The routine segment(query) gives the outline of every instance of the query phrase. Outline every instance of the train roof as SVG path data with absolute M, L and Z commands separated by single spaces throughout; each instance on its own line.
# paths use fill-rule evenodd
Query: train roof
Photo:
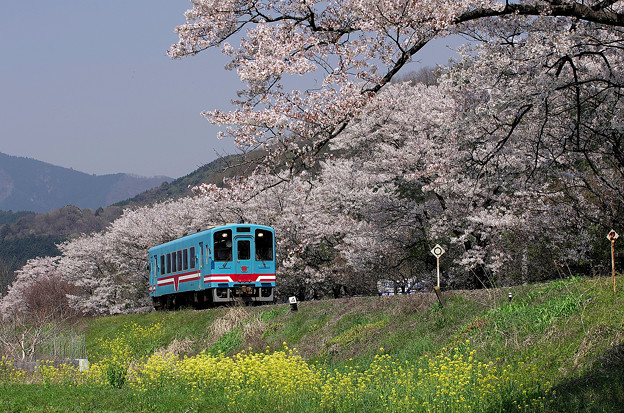
M 224 225 L 212 226 L 198 230 L 192 233 L 188 233 L 181 237 L 168 242 L 151 247 L 149 250 L 155 249 L 159 249 L 174 244 L 181 242 L 187 241 L 191 241 L 196 238 L 201 238 L 208 234 L 218 230 L 227 229 L 233 229 L 243 227 L 264 229 L 273 231 L 272 227 L 265 225 L 245 223 L 237 224 L 233 223 L 229 223 Z

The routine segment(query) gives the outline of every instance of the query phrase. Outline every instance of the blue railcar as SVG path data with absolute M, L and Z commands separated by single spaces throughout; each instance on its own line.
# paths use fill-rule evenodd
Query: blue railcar
M 169 308 L 185 305 L 205 306 L 214 303 L 227 303 L 239 298 L 247 302 L 273 302 L 275 285 L 275 234 L 273 228 L 267 226 L 246 224 L 230 224 L 211 228 L 156 246 L 149 249 L 149 292 L 155 308 Z

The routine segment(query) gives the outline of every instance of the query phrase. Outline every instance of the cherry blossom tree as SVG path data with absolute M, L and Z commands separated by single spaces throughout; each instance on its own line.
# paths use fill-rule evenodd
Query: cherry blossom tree
M 74 287 L 65 281 L 58 267 L 59 258 L 44 257 L 29 260 L 21 269 L 16 272 L 16 279 L 9 288 L 7 293 L 0 301 L 0 315 L 5 319 L 19 317 L 24 320 L 61 319 L 68 317 L 74 314 L 69 305 L 66 295 L 74 292 Z
M 481 42 L 471 56 L 466 54 L 461 64 L 451 70 L 450 80 L 471 102 L 462 119 L 468 132 L 474 134 L 473 148 L 479 148 L 480 153 L 475 153 L 473 164 L 481 166 L 501 160 L 510 146 L 520 150 L 525 162 L 518 170 L 518 177 L 533 185 L 537 179 L 542 179 L 542 195 L 557 194 L 575 204 L 577 213 L 589 222 L 618 223 L 622 212 L 624 164 L 621 151 L 622 83 L 623 66 L 621 49 L 623 45 L 622 30 L 569 19 L 559 19 L 552 21 L 518 19 L 498 26 L 491 33 L 492 40 Z M 563 188 L 547 184 L 554 181 Z
M 624 164 L 621 151 L 622 131 L 619 120 L 623 113 L 622 98 L 622 32 L 619 28 L 603 26 L 590 22 L 566 19 L 518 18 L 491 26 L 484 37 L 484 28 L 466 27 L 466 32 L 481 41 L 464 54 L 461 62 L 449 69 L 443 87 L 460 102 L 461 114 L 455 126 L 463 135 L 471 137 L 462 147 L 471 155 L 466 160 L 466 167 L 476 172 L 482 182 L 498 182 L 498 194 L 509 194 L 508 188 L 514 188 L 513 196 L 504 203 L 515 216 L 525 222 L 520 238 L 539 248 L 540 255 L 552 255 L 552 260 L 590 263 L 603 232 L 622 221 L 623 212 Z M 525 256 L 539 256 L 530 248 L 525 248 Z
M 358 0 L 324 1 L 316 0 L 294 1 L 290 0 L 276 1 L 192 0 L 193 8 L 186 12 L 186 23 L 178 26 L 179 41 L 170 48 L 169 55 L 175 58 L 198 54 L 212 48 L 219 48 L 232 58 L 228 69 L 236 70 L 246 89 L 239 92 L 238 109 L 231 112 L 211 111 L 203 114 L 214 123 L 231 125 L 226 132 L 242 147 L 264 146 L 272 150 L 267 163 L 274 166 L 277 157 L 288 151 L 294 153 L 296 159 L 305 162 L 322 147 L 341 133 L 348 124 L 431 39 L 463 31 L 468 27 L 486 37 L 510 20 L 529 21 L 529 25 L 544 26 L 557 33 L 567 30 L 564 23 L 586 22 L 599 29 L 616 30 L 624 25 L 621 1 L 533 1 L 507 2 L 487 0 L 425 1 L 380 1 Z M 294 75 L 300 77 L 294 89 L 287 79 Z M 583 39 L 584 43 L 592 43 L 592 37 Z
M 435 196 L 444 218 L 429 221 L 424 228 L 433 237 L 451 237 L 462 251 L 461 265 L 479 269 L 477 279 L 486 271 L 501 272 L 504 261 L 514 260 L 500 252 L 515 236 L 530 244 L 529 222 L 533 224 L 533 234 L 545 241 L 549 232 L 556 234 L 557 249 L 568 244 L 574 227 L 603 226 L 621 221 L 622 171 L 620 112 L 621 80 L 621 46 L 624 5 L 622 1 L 429 1 L 379 2 L 355 1 L 264 2 L 196 1 L 186 15 L 187 23 L 177 28 L 181 40 L 170 49 L 170 56 L 178 58 L 218 47 L 233 58 L 228 68 L 236 70 L 247 88 L 239 93 L 238 109 L 228 113 L 217 111 L 203 113 L 214 123 L 231 125 L 227 131 L 241 147 L 263 146 L 272 151 L 263 167 L 279 166 L 284 159 L 291 166 L 309 166 L 312 156 L 318 154 L 328 143 L 339 139 L 365 114 L 388 103 L 382 91 L 432 38 L 460 33 L 480 41 L 476 50 L 467 50 L 462 60 L 452 68 L 441 86 L 451 99 L 453 108 L 441 112 L 453 129 L 400 148 L 439 160 L 439 164 L 413 163 L 415 186 Z M 522 262 L 528 262 L 532 251 L 523 247 Z M 299 75 L 296 88 L 287 76 Z M 515 235 L 503 240 L 500 232 L 511 233 Z M 589 250 L 576 244 L 571 250 Z M 580 238 L 586 244 L 592 233 Z M 560 256 L 582 256 L 563 252 Z M 390 163 L 402 157 L 388 157 Z
M 341 248 L 354 266 L 365 268 L 367 263 L 386 273 L 395 272 L 390 278 L 400 283 L 401 272 L 410 278 L 432 265 L 428 250 L 436 243 L 447 243 L 447 259 L 454 260 L 456 266 L 447 269 L 447 282 L 459 286 L 477 286 L 530 280 L 541 276 L 559 260 L 570 262 L 586 259 L 591 248 L 587 231 L 579 230 L 581 222 L 571 202 L 563 202 L 566 192 L 552 188 L 562 188 L 548 168 L 535 170 L 533 179 L 526 180 L 526 158 L 521 145 L 510 146 L 494 163 L 474 164 L 475 154 L 490 153 L 475 143 L 475 135 L 464 125 L 463 106 L 465 95 L 456 91 L 449 82 L 442 87 L 392 85 L 380 94 L 377 105 L 369 105 L 333 143 L 335 149 L 353 154 L 358 162 L 350 161 L 349 167 L 378 180 L 366 186 L 354 198 L 369 206 L 367 212 L 354 218 L 367 223 L 345 236 Z M 340 196 L 350 197 L 344 187 L 338 196 L 332 191 L 322 197 L 334 202 Z M 344 170 L 331 174 L 331 168 L 324 168 L 323 172 L 340 179 L 353 173 Z M 376 200 L 374 194 L 384 194 Z

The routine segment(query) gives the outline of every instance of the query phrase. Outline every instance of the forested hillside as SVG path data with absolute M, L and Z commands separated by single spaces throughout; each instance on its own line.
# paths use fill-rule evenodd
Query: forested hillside
M 257 165 L 262 160 L 263 154 L 260 150 L 247 154 L 242 154 L 228 155 L 217 159 L 207 164 L 200 167 L 191 173 L 185 176 L 169 182 L 164 182 L 159 186 L 146 191 L 126 200 L 118 202 L 114 205 L 123 207 L 148 205 L 157 202 L 176 199 L 185 196 L 190 196 L 192 193 L 189 187 L 194 187 L 204 183 L 214 184 L 222 187 L 224 178 L 229 178 L 240 175 L 245 176 L 252 172 Z
M 22 267 L 28 260 L 36 257 L 55 256 L 60 253 L 55 245 L 82 234 L 87 234 L 104 230 L 112 221 L 121 215 L 121 207 L 98 208 L 97 210 L 83 209 L 72 206 L 67 206 L 47 213 L 38 214 L 32 213 L 15 213 L 10 221 L 17 221 L 0 226 L 0 294 L 5 294 L 8 287 L 15 278 L 14 271 Z M 5 212 L 5 216 L 11 215 Z
M 0 226 L 7 224 L 11 224 L 16 222 L 22 217 L 27 215 L 34 214 L 34 213 L 26 211 L 12 212 L 14 211 L 0 211 Z

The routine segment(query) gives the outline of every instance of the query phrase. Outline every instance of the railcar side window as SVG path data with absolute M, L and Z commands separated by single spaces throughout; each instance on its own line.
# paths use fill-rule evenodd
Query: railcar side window
M 166 270 L 165 263 L 165 255 L 160 255 L 160 275 L 164 275 Z
M 232 261 L 232 230 L 226 230 L 218 231 L 214 233 L 214 247 L 215 261 Z
M 273 261 L 273 236 L 272 232 L 264 230 L 258 229 L 255 232 L 256 261 Z
M 172 268 L 171 264 L 172 262 L 171 257 L 171 253 L 167 253 L 166 257 L 167 265 L 167 272 L 168 274 L 171 273 Z
M 188 249 L 184 249 L 182 252 L 182 256 L 183 270 L 187 270 L 188 268 Z
M 183 270 L 182 259 L 182 251 L 180 250 L 178 250 L 176 256 L 177 254 L 177 271 L 181 271 Z
M 249 260 L 251 257 L 251 242 L 247 240 L 241 240 L 237 242 L 238 255 L 238 259 L 241 260 Z
M 177 273 L 176 258 L 176 253 L 175 251 L 171 253 L 171 271 L 175 273 L 176 271 Z
M 190 248 L 190 268 L 193 269 L 195 268 L 195 247 L 193 246 L 191 247 Z

